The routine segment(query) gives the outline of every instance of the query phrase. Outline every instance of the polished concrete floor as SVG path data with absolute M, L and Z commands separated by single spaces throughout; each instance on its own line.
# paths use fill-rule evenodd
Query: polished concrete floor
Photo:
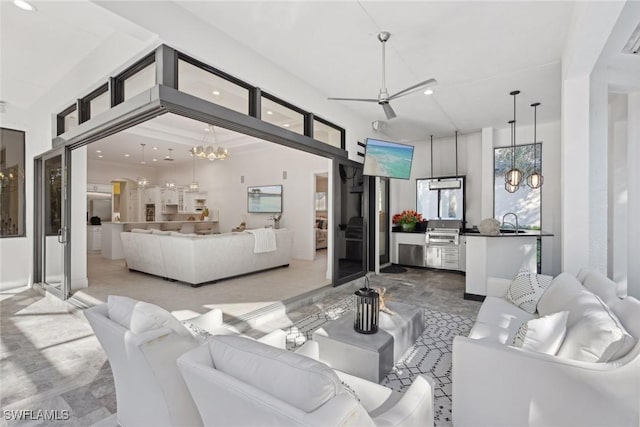
M 207 312 L 213 308 L 221 308 L 225 315 L 225 321 L 230 321 L 234 318 L 241 318 L 245 315 L 273 304 L 328 285 L 331 281 L 326 277 L 327 263 L 326 250 L 319 250 L 314 261 L 292 260 L 289 267 L 275 269 L 217 282 L 194 288 L 185 283 L 170 281 L 148 274 L 130 271 L 126 268 L 124 260 L 109 260 L 98 254 L 88 254 L 88 271 L 89 287 L 75 292 L 73 297 L 91 305 L 107 301 L 108 295 L 122 295 L 159 305 L 174 313 L 177 318 L 184 319 Z
M 0 379 L 2 377 L 0 403 L 3 411 L 22 410 L 57 410 L 61 418 L 68 410 L 69 420 L 59 421 L 57 425 L 87 426 L 115 426 L 116 401 L 114 384 L 107 358 L 80 310 L 51 296 L 43 296 L 33 289 L 20 288 L 0 293 L 0 306 L 2 333 L 0 339 Z M 370 277 L 371 286 L 387 288 L 386 299 L 415 304 L 450 313 L 456 313 L 475 318 L 481 303 L 463 300 L 464 276 L 456 273 L 415 269 L 409 269 L 404 274 L 382 274 Z M 360 280 L 337 288 L 322 288 L 314 293 L 308 293 L 302 298 L 288 298 L 281 311 L 267 313 L 263 322 L 257 322 L 249 334 L 258 336 L 271 328 L 287 326 L 350 295 L 364 282 Z M 164 296 L 158 304 L 176 313 L 192 310 L 197 312 L 221 301 L 204 301 L 205 294 L 197 292 L 208 288 L 192 289 L 192 299 L 171 299 L 169 291 L 155 292 Z M 279 286 L 289 286 L 275 283 L 264 289 L 261 298 L 252 300 L 277 301 L 276 295 L 280 295 Z M 56 425 L 40 420 L 19 422 L 8 419 L 4 411 L 0 425 Z M 243 282 L 239 278 L 234 289 L 242 299 Z M 139 298 L 153 302 L 153 291 L 150 295 L 138 294 Z M 135 288 L 140 282 L 132 280 L 128 286 Z M 167 286 L 179 286 L 168 281 Z M 230 298 L 225 304 L 235 304 Z

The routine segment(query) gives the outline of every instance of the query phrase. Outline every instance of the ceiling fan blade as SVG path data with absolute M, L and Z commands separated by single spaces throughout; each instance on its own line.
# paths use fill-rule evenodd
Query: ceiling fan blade
M 382 107 L 385 113 L 387 119 L 389 120 L 394 118 L 397 117 L 397 116 L 391 105 L 385 102 L 380 104 Z
M 331 98 L 330 96 L 329 100 L 334 100 L 349 101 L 353 101 L 372 102 L 378 102 L 378 99 L 374 99 L 356 98 Z
M 388 97 L 387 100 L 392 100 L 418 91 L 424 89 L 428 87 L 437 85 L 438 81 L 432 78 L 425 81 L 416 84 L 407 88 Z

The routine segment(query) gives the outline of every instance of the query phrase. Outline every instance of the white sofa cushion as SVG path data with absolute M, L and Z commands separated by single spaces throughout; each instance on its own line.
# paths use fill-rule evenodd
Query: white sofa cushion
M 146 229 L 134 228 L 130 230 L 132 231 L 130 232 L 134 233 L 149 234 L 151 234 L 151 230 Z
M 566 306 L 570 313 L 569 318 L 567 332 L 564 342 L 557 354 L 559 356 L 581 361 L 592 362 L 606 362 L 618 359 L 628 353 L 635 344 L 635 339 L 627 332 L 622 323 L 609 307 L 597 296 L 585 289 Z
M 132 332 L 138 334 L 151 330 L 166 327 L 173 330 L 179 335 L 193 339 L 193 335 L 170 313 L 166 310 L 156 305 L 122 296 L 109 295 L 107 305 L 109 318 Z
M 170 235 L 171 231 L 167 230 L 151 229 L 151 234 L 158 235 Z
M 565 311 L 556 313 L 530 320 L 522 325 L 514 338 L 513 345 L 528 351 L 533 351 L 553 355 L 557 353 L 562 344 L 566 334 L 566 326 L 569 312 Z
M 530 313 L 536 312 L 538 302 L 552 281 L 552 276 L 539 275 L 526 269 L 521 269 L 511 283 L 507 292 L 507 299 L 522 309 Z
M 310 358 L 270 346 L 259 342 L 236 336 L 214 336 L 209 347 L 215 368 L 235 378 L 289 403 L 295 407 L 308 413 L 315 410 L 344 390 L 340 380 L 332 369 L 326 365 Z
M 509 302 L 505 298 L 487 297 L 483 303 L 478 313 L 476 323 L 470 332 L 469 336 L 476 339 L 483 338 L 487 338 L 502 344 L 510 344 L 521 325 L 536 316 L 523 310 Z
M 561 273 L 553 279 L 551 283 L 540 299 L 537 306 L 540 316 L 544 316 L 566 310 L 569 303 L 577 296 L 584 291 L 584 287 L 580 283 L 573 275 L 566 273 Z
M 620 300 L 617 295 L 617 284 L 599 271 L 591 268 L 582 268 L 576 277 L 582 283 L 584 287 L 598 296 L 608 305 L 612 304 Z
M 637 341 L 640 340 L 640 301 L 634 297 L 628 296 L 621 300 L 620 300 L 612 305 L 610 307 L 622 322 L 626 329 Z

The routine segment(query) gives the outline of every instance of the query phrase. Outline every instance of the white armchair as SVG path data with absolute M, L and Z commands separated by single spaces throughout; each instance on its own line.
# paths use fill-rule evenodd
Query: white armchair
M 409 389 L 403 394 L 371 382 L 332 370 L 328 366 L 309 357 L 275 348 L 240 337 L 216 336 L 207 344 L 192 350 L 178 358 L 178 366 L 206 425 L 243 426 L 345 426 L 349 425 L 366 426 L 433 426 L 432 391 L 429 381 L 419 376 Z M 306 355 L 314 356 L 314 346 L 305 346 Z
M 202 426 L 203 423 L 175 362 L 178 356 L 198 346 L 194 338 L 179 334 L 174 330 L 168 327 L 155 328 L 141 333 L 134 333 L 109 317 L 107 304 L 102 304 L 85 310 L 85 315 L 107 355 L 112 369 L 116 391 L 118 424 L 124 427 L 139 426 Z
M 178 356 L 198 346 L 198 342 L 184 326 L 166 310 L 154 305 L 124 297 L 110 296 L 108 304 L 101 304 L 85 310 L 85 315 L 109 360 L 113 374 L 116 391 L 118 424 L 124 427 L 139 426 L 174 426 L 187 427 L 204 425 L 176 363 Z M 237 330 L 224 324 L 221 310 L 215 309 L 189 321 L 213 335 L 238 334 Z M 281 348 L 285 348 L 285 333 L 279 329 L 260 338 L 261 342 Z

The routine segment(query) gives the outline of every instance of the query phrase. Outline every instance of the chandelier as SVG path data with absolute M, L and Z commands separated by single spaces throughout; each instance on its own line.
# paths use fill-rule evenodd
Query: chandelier
M 192 148 L 192 152 L 195 156 L 201 159 L 206 159 L 211 161 L 218 160 L 223 160 L 227 159 L 230 155 L 229 151 L 225 148 L 219 145 L 218 146 L 217 137 L 214 125 L 208 125 L 201 145 Z M 206 145 L 208 134 L 213 133 L 214 145 Z

